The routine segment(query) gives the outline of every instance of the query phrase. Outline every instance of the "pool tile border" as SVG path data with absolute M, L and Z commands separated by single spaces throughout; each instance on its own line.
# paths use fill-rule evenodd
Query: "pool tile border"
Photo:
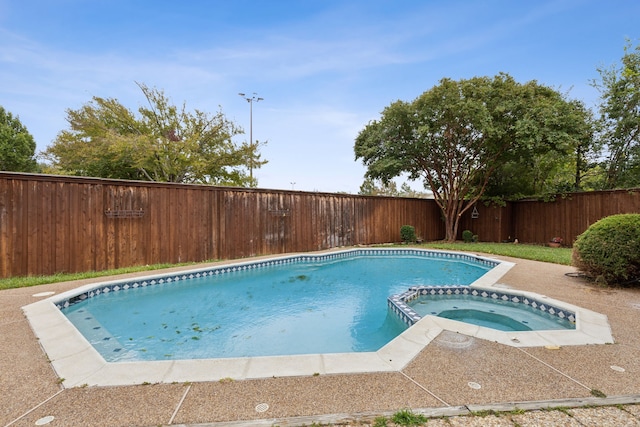
M 546 302 L 541 298 L 533 298 L 516 294 L 512 292 L 497 291 L 493 289 L 489 289 L 475 288 L 467 286 L 413 286 L 401 294 L 391 295 L 388 299 L 388 306 L 406 325 L 411 326 L 423 318 L 421 315 L 414 311 L 408 303 L 422 296 L 429 295 L 433 296 L 442 295 L 459 295 L 472 296 L 483 299 L 507 301 L 524 305 L 559 318 L 568 320 L 574 323 L 576 322 L 576 315 L 574 311 Z

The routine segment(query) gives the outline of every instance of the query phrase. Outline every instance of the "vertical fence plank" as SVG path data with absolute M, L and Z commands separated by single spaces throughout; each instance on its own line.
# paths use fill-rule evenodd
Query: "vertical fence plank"
M 117 218 L 110 216 L 111 212 L 116 209 L 115 194 L 114 195 L 115 190 L 114 185 L 105 186 L 104 198 L 103 199 L 105 208 L 103 214 L 105 225 L 106 234 L 105 238 L 106 254 L 107 254 L 106 263 L 108 269 L 113 269 L 117 267 L 117 259 L 118 255 L 117 250 L 117 231 L 116 222 Z
M 13 241 L 17 236 L 12 231 L 12 227 L 11 222 L 13 218 L 11 203 L 12 199 L 13 185 L 13 180 L 7 179 L 3 179 L 0 183 L 0 277 L 10 277 L 12 274 L 11 259 L 14 252 L 13 247 Z
M 68 264 L 69 252 L 67 242 L 69 238 L 69 200 L 68 194 L 71 187 L 63 182 L 56 182 L 55 191 L 55 196 L 56 202 L 54 215 L 56 220 L 55 225 L 55 238 L 54 242 L 55 264 L 55 272 L 69 272 Z
M 93 240 L 92 244 L 94 249 L 94 257 L 93 266 L 94 270 L 99 271 L 107 269 L 107 262 L 108 256 L 106 242 L 107 241 L 106 236 L 107 231 L 106 226 L 105 203 L 105 199 L 104 195 L 106 186 L 100 183 L 94 186 L 94 194 L 93 198 L 94 202 L 91 207 L 91 211 L 93 228 Z
M 148 205 L 146 215 L 148 216 L 149 228 L 149 264 L 157 264 L 166 262 L 164 256 L 163 250 L 161 250 L 163 245 L 157 243 L 162 241 L 167 234 L 162 230 L 167 230 L 168 224 L 166 220 L 167 210 L 162 208 L 163 204 L 162 201 L 168 197 L 166 193 L 168 191 L 165 187 L 149 188 Z

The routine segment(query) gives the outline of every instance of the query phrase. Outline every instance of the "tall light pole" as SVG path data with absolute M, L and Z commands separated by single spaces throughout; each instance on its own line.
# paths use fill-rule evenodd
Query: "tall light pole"
M 247 101 L 250 105 L 250 141 L 249 147 L 253 150 L 253 145 L 252 126 L 252 106 L 254 102 L 258 102 L 265 99 L 257 96 L 257 93 L 254 92 L 252 96 L 246 96 L 245 93 L 239 93 L 239 95 Z M 249 169 L 250 167 L 250 179 L 253 180 L 252 170 L 253 168 L 253 152 L 252 150 L 251 154 L 250 161 Z

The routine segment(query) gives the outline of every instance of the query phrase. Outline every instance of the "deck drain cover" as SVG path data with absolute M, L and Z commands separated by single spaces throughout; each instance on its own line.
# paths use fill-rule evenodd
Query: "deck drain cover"
M 611 368 L 611 369 L 618 372 L 625 372 L 625 369 L 621 367 L 613 365 L 609 367 Z
M 443 332 L 436 340 L 437 343 L 443 347 L 460 349 L 469 347 L 474 344 L 474 339 L 466 335 L 449 332 Z
M 269 405 L 266 403 L 259 403 L 255 408 L 256 412 L 263 413 L 261 412 L 265 412 L 269 409 Z
M 47 416 L 37 420 L 35 423 L 35 425 L 40 426 L 45 425 L 50 423 L 54 420 L 54 416 Z
M 473 389 L 476 390 L 481 389 L 481 385 L 475 382 L 468 382 L 468 386 Z

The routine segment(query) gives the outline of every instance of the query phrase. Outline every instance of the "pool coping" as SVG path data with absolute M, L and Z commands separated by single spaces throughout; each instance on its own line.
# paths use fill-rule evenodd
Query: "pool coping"
M 576 330 L 564 331 L 538 331 L 507 333 L 434 316 L 426 316 L 376 352 L 320 354 L 285 356 L 131 362 L 106 362 L 102 357 L 56 306 L 56 302 L 108 283 L 120 283 L 122 280 L 82 286 L 23 307 L 23 311 L 40 343 L 65 388 L 88 386 L 110 386 L 152 383 L 177 383 L 265 378 L 277 376 L 300 376 L 355 373 L 390 372 L 400 371 L 410 362 L 434 339 L 442 332 L 446 330 L 515 347 L 576 345 L 614 343 L 606 316 L 559 301 L 548 298 L 549 302 L 555 305 L 569 308 L 576 313 Z M 497 262 L 496 266 L 469 286 L 481 289 L 505 288 L 497 281 L 516 264 L 470 254 L 463 255 Z M 509 293 L 517 293 L 538 299 L 547 297 L 538 294 L 509 289 Z M 223 264 L 237 266 L 255 263 L 257 260 L 242 260 Z M 310 254 L 304 253 L 272 257 L 268 259 L 281 259 Z M 167 273 L 144 277 L 166 277 Z M 330 252 L 351 252 L 355 249 Z M 419 250 L 449 253 L 448 251 Z M 190 271 L 201 271 L 206 269 L 195 269 Z

